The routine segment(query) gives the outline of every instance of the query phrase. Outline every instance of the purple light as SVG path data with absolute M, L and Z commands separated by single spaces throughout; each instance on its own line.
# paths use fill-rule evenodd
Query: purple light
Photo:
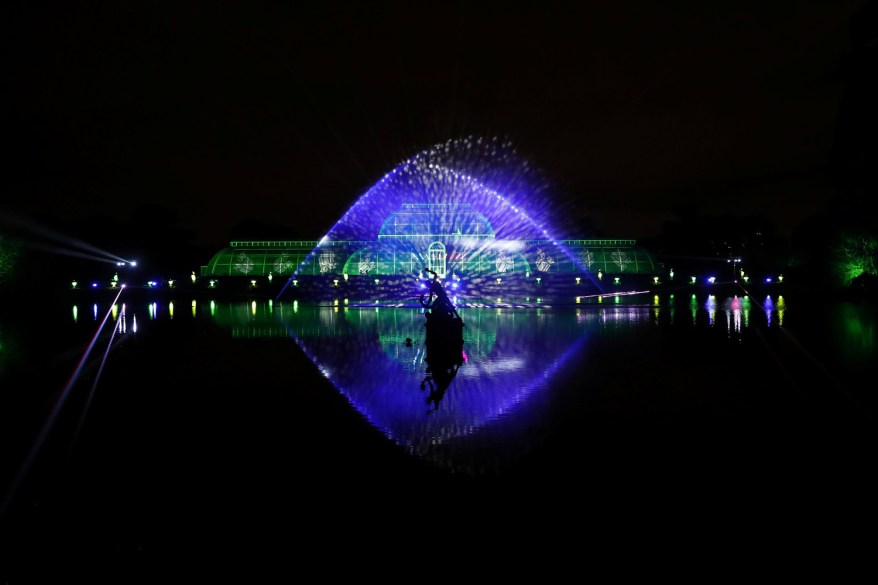
M 497 241 L 547 239 L 586 273 L 579 260 L 553 237 L 552 232 L 564 217 L 562 210 L 552 208 L 553 197 L 547 192 L 549 183 L 538 169 L 520 156 L 509 142 L 500 139 L 472 136 L 438 144 L 403 161 L 356 200 L 326 235 L 323 241 L 374 241 L 385 220 L 407 205 L 435 204 L 453 206 L 462 210 L 467 206 L 485 217 Z M 462 248 L 478 254 L 495 247 L 495 239 L 486 239 L 484 229 L 473 227 L 472 231 L 455 234 Z M 415 250 L 415 265 L 428 265 L 420 250 Z M 317 253 L 318 245 L 308 258 Z M 456 267 L 448 266 L 450 272 Z

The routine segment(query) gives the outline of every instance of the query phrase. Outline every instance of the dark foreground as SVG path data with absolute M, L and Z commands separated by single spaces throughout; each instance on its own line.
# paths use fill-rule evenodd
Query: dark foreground
M 83 420 L 88 391 L 72 392 L 2 521 L 1 571 L 4 583 L 45 582 L 43 576 L 58 573 L 104 582 L 167 581 L 169 565 L 177 577 L 206 582 L 240 568 L 252 574 L 386 575 L 391 573 L 480 570 L 492 575 L 520 570 L 560 571 L 603 561 L 606 552 L 627 554 L 632 564 L 645 554 L 661 553 L 667 560 L 705 554 L 745 564 L 761 560 L 801 562 L 812 552 L 828 559 L 843 551 L 852 567 L 875 541 L 874 425 L 868 409 L 852 399 L 837 374 L 827 372 L 793 344 L 772 346 L 758 363 L 738 361 L 734 350 L 717 361 L 687 354 L 682 374 L 671 366 L 682 358 L 673 344 L 657 344 L 650 352 L 633 354 L 616 347 L 593 347 L 586 359 L 605 365 L 592 379 L 561 379 L 566 392 L 583 394 L 581 407 L 558 414 L 558 424 L 515 468 L 496 476 L 450 473 L 409 456 L 363 419 L 316 369 L 291 339 L 231 340 L 210 325 L 192 328 L 185 336 L 170 332 L 173 323 L 156 323 L 169 332 L 136 337 L 114 349 L 103 368 Z M 7 445 L 21 445 L 20 433 L 36 433 L 46 413 L 63 398 L 56 392 L 43 397 L 42 409 L 19 419 L 14 411 L 32 413 L 34 385 L 62 389 L 78 351 L 72 347 L 37 371 L 18 372 L 15 385 L 4 389 L 4 436 Z M 88 389 L 99 372 L 88 370 L 80 387 Z M 20 447 L 3 461 L 21 461 Z

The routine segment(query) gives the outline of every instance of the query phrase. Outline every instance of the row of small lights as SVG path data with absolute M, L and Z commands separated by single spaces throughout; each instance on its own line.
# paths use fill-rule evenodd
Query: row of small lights
M 460 278 L 456 275 L 452 275 L 452 288 L 457 289 L 459 285 Z M 111 288 L 116 288 L 119 283 L 119 278 L 117 273 L 113 278 L 110 283 Z M 208 284 L 209 288 L 216 288 L 218 280 L 214 279 L 210 279 Z M 745 283 L 749 283 L 750 277 L 741 270 L 741 277 Z M 156 288 L 159 284 L 155 281 L 148 281 L 147 285 L 151 288 Z M 620 285 L 621 281 L 620 277 L 613 277 L 613 285 Z M 706 279 L 710 284 L 716 283 L 716 276 L 711 276 Z M 697 276 L 690 276 L 690 284 L 697 284 Z M 258 280 L 252 278 L 250 282 L 251 287 L 257 287 Z M 190 279 L 194 285 L 196 282 L 197 278 L 193 270 Z M 174 288 L 176 281 L 172 279 L 168 281 L 168 287 Z M 660 284 L 660 277 L 654 275 L 653 280 L 655 284 Z M 78 288 L 78 281 L 73 280 L 71 284 L 72 288 Z M 581 285 L 581 277 L 575 277 L 575 284 Z M 597 276 L 598 280 L 603 280 L 603 273 L 598 271 Z M 270 272 L 267 277 L 268 281 L 272 282 L 274 275 Z M 537 285 L 541 284 L 542 278 L 538 276 L 535 280 Z M 339 279 L 333 279 L 333 286 L 339 286 Z M 773 280 L 772 277 L 766 277 L 765 282 L 770 284 Z M 349 274 L 343 273 L 343 279 L 348 282 Z M 502 277 L 497 277 L 496 282 L 499 286 L 502 282 Z M 783 275 L 778 275 L 777 282 L 783 282 Z M 293 279 L 292 286 L 298 286 L 298 279 Z M 669 274 L 671 281 L 675 277 L 672 269 Z M 373 284 L 380 285 L 380 279 L 376 278 Z M 93 289 L 98 287 L 98 283 L 95 282 L 91 285 Z M 421 288 L 426 288 L 422 282 Z M 526 276 L 529 277 L 529 271 Z M 131 264 L 136 265 L 133 261 Z

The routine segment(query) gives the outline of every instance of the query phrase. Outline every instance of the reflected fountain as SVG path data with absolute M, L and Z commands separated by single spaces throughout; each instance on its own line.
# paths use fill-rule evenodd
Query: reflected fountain
M 264 306 L 252 313 L 245 304 L 217 304 L 211 314 L 216 321 L 240 337 L 292 337 L 321 373 L 369 423 L 410 454 L 456 472 L 492 474 L 515 462 L 536 439 L 547 403 L 551 400 L 550 384 L 553 378 L 585 342 L 586 322 L 598 323 L 603 318 L 594 312 L 581 316 L 568 311 L 565 326 L 541 330 L 539 326 L 540 315 L 535 311 L 515 312 L 484 308 L 462 309 L 465 325 L 462 365 L 439 393 L 429 383 L 423 312 L 417 309 L 393 307 L 367 308 L 340 308 L 330 305 L 303 305 L 276 304 L 271 312 Z

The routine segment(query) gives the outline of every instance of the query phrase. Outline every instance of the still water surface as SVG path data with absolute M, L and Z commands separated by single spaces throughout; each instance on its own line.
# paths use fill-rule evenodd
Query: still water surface
M 3 419 L 5 499 L 10 516 L 41 526 L 19 509 L 35 502 L 55 511 L 53 526 L 90 514 L 55 493 L 71 476 L 93 513 L 116 528 L 126 546 L 155 546 L 157 517 L 164 523 L 184 499 L 204 517 L 212 517 L 211 505 L 193 502 L 223 498 L 239 520 L 255 499 L 282 516 L 288 490 L 307 490 L 313 498 L 362 479 L 381 494 L 417 475 L 466 495 L 474 478 L 536 489 L 545 498 L 554 484 L 581 495 L 598 484 L 606 495 L 661 476 L 666 485 L 691 486 L 710 477 L 746 484 L 748 473 L 775 480 L 800 481 L 805 465 L 832 465 L 834 474 L 860 462 L 861 450 L 849 442 L 872 436 L 875 401 L 872 386 L 878 349 L 875 307 L 801 297 L 696 294 L 609 298 L 573 307 L 463 307 L 464 345 L 462 365 L 444 377 L 427 370 L 423 313 L 416 307 L 318 305 L 257 299 L 147 297 L 144 291 L 123 291 L 118 298 L 71 297 L 43 304 L 34 316 L 25 307 L 6 307 L 0 324 Z M 137 512 L 120 512 L 138 498 L 154 502 Z M 97 550 L 111 550 L 113 539 L 105 533 L 96 539 Z

